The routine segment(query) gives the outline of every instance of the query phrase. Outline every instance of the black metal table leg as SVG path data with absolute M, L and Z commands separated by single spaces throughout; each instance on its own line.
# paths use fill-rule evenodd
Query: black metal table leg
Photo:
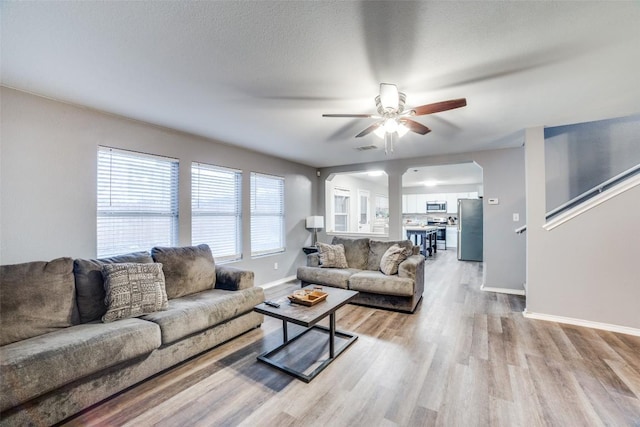
M 330 316 L 330 321 L 329 342 L 329 356 L 332 360 L 335 356 L 335 313 L 331 313 Z

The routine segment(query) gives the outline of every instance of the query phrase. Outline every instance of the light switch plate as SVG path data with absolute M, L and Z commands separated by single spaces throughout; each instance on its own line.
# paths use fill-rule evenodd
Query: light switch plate
M 519 213 L 513 213 L 513 220 L 514 222 L 518 222 L 519 220 Z
M 491 205 L 495 205 L 499 204 L 499 199 L 497 198 L 489 198 L 488 200 L 488 204 Z

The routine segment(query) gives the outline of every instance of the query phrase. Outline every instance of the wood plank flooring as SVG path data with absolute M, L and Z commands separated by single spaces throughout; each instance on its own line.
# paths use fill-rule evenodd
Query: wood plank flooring
M 458 262 L 453 251 L 441 251 L 427 261 L 424 299 L 415 314 L 411 315 L 352 305 L 339 309 L 337 317 L 337 328 L 358 333 L 359 339 L 311 383 L 306 384 L 257 361 L 256 355 L 281 344 L 281 321 L 267 317 L 263 326 L 128 390 L 66 422 L 65 426 L 96 425 L 152 426 L 583 426 L 640 426 L 640 338 L 632 336 L 549 322 L 524 319 L 524 297 L 479 291 L 482 274 L 480 263 Z M 274 300 L 297 289 L 297 285 L 286 285 L 268 290 L 267 297 Z

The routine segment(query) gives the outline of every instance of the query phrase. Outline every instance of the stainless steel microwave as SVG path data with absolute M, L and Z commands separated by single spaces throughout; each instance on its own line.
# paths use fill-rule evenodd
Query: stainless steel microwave
M 427 213 L 436 212 L 447 212 L 447 203 L 443 201 L 442 202 L 438 201 L 434 202 L 427 202 L 426 209 Z

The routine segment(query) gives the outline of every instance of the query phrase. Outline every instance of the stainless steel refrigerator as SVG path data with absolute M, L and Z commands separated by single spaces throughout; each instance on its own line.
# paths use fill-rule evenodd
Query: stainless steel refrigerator
M 483 208 L 482 199 L 458 199 L 458 259 L 468 261 L 483 261 Z

